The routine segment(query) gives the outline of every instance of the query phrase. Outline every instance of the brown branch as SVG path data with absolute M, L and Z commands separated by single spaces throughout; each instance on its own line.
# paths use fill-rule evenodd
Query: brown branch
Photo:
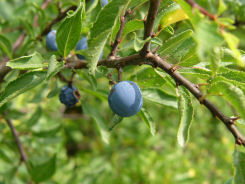
M 60 12 L 58 16 L 47 25 L 37 38 L 37 40 L 41 40 L 43 36 L 44 36 L 50 31 L 52 26 L 56 23 L 63 19 L 65 17 L 67 12 L 71 10 L 75 10 L 76 8 L 76 6 L 71 6 L 62 12 Z M 11 71 L 11 68 L 7 67 L 6 64 L 10 58 L 6 57 L 0 62 L 0 84 L 3 81 L 4 77 L 7 73 Z M 13 49 L 12 47 L 13 53 L 20 47 L 24 40 L 26 34 L 24 30 L 13 45 Z M 46 8 L 47 6 L 47 4 L 44 5 L 46 6 L 41 6 Z
M 203 14 L 208 17 L 210 17 L 208 18 L 215 21 L 217 18 L 217 16 L 210 13 L 202 7 L 199 5 L 193 0 L 185 0 L 186 2 L 192 6 L 192 8 L 196 8 Z
M 15 141 L 17 145 L 20 155 L 20 160 L 24 162 L 27 168 L 29 168 L 28 161 L 27 157 L 25 153 L 22 145 L 18 136 L 18 133 L 13 125 L 12 121 L 7 118 L 5 118 L 6 121 L 13 135 Z
M 123 68 L 124 66 L 131 65 L 141 65 L 145 64 L 160 68 L 170 75 L 175 81 L 178 85 L 182 85 L 187 89 L 196 97 L 198 101 L 202 104 L 216 117 L 221 120 L 234 137 L 237 144 L 245 146 L 245 137 L 242 135 L 234 124 L 235 119 L 234 118 L 230 118 L 225 115 L 211 102 L 205 98 L 205 97 L 199 89 L 196 84 L 194 84 L 185 78 L 179 73 L 175 70 L 173 70 L 173 65 L 172 65 L 168 63 L 163 59 L 156 55 L 150 52 L 145 56 L 137 55 L 133 55 L 121 58 L 108 59 L 102 60 L 98 63 L 98 66 L 105 66 L 108 68 Z M 64 68 L 75 68 L 73 69 L 87 68 L 87 64 L 86 61 L 76 60 L 70 60 L 69 63 L 64 66 Z
M 154 27 L 154 24 L 158 10 L 158 8 L 160 5 L 161 0 L 150 0 L 150 5 L 147 18 L 144 25 L 144 39 L 148 39 L 146 38 L 151 37 L 153 36 Z M 141 53 L 143 56 L 147 54 L 149 51 L 150 53 L 150 41 L 146 43 L 145 44 L 141 52 Z
M 117 33 L 115 40 L 115 42 L 113 43 L 111 52 L 109 56 L 112 57 L 116 57 L 116 52 L 117 54 L 118 47 L 121 41 L 121 37 L 123 30 L 125 26 L 126 21 L 126 17 L 130 14 L 131 14 L 131 11 L 129 10 L 127 10 L 124 15 L 123 17 L 121 14 L 120 20 L 121 22 L 120 27 Z

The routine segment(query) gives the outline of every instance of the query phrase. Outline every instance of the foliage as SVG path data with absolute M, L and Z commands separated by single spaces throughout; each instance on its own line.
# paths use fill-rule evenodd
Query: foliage
M 144 21 L 148 14 L 150 3 L 146 0 L 111 0 L 102 8 L 100 0 L 45 1 L 37 0 L 1 0 L 0 5 L 0 183 L 8 184 L 13 183 L 22 184 L 31 182 L 52 184 L 59 183 L 109 183 L 150 183 L 197 184 L 226 183 L 242 184 L 245 180 L 245 158 L 244 147 L 238 145 L 234 146 L 234 140 L 229 130 L 202 105 L 202 100 L 209 99 L 228 117 L 239 116 L 239 120 L 234 122 L 241 132 L 245 133 L 245 13 L 245 2 L 241 0 L 234 1 L 226 0 L 195 1 L 208 15 L 189 5 L 193 1 L 175 0 L 163 0 L 160 5 L 153 29 L 155 34 L 144 39 Z M 107 96 L 111 87 L 111 80 L 118 78 L 119 69 L 118 58 L 138 54 L 149 40 L 151 44 L 151 49 L 187 79 L 196 84 L 204 96 L 197 100 L 183 85 L 179 86 L 170 75 L 154 65 L 148 66 L 146 60 L 136 66 L 131 63 L 123 67 L 122 79 L 135 81 L 141 89 L 144 101 L 143 107 L 137 115 L 127 118 L 122 118 L 112 113 L 108 105 Z M 66 109 L 60 102 L 58 96 L 63 86 L 72 83 L 79 91 L 81 95 L 80 101 L 75 107 Z M 58 47 L 58 52 L 47 50 L 45 43 L 45 35 L 51 30 L 57 30 L 56 40 Z M 20 163 L 19 149 L 6 120 L 12 121 L 28 160 Z M 86 56 L 87 61 L 78 61 L 75 50 L 77 42 L 85 35 L 88 39 L 88 49 L 78 52 Z M 119 45 L 116 57 L 109 57 L 113 46 L 117 41 Z M 116 37 L 121 29 L 121 38 Z M 103 59 L 98 61 L 102 51 Z M 119 27 L 125 22 L 123 30 Z M 79 63 L 79 67 L 73 67 L 76 63 Z

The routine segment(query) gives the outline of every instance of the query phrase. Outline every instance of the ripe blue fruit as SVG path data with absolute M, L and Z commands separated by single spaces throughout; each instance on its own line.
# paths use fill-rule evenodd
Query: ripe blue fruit
M 108 0 L 101 0 L 102 4 L 102 8 L 103 7 L 107 4 L 108 4 Z
M 56 30 L 54 30 L 50 31 L 47 35 L 46 40 L 46 44 L 47 48 L 51 50 L 58 51 L 58 49 L 56 41 Z
M 78 43 L 77 42 L 76 50 L 81 50 L 88 49 L 87 41 L 87 37 L 82 37 L 84 38 L 80 39 Z M 82 54 L 77 54 L 77 57 L 82 60 L 85 60 L 86 59 L 85 56 L 81 55 Z
M 114 113 L 115 113 L 122 117 L 128 117 L 134 115 L 139 112 L 143 104 L 142 94 L 141 93 L 140 89 L 137 84 L 131 81 L 121 81 L 112 87 L 108 96 L 108 100 L 110 107 Z
M 108 0 L 101 0 L 102 6 L 103 8 L 107 3 L 108 5 Z M 93 4 L 94 0 L 92 0 L 92 2 Z
M 72 86 L 64 86 L 61 91 L 59 97 L 60 101 L 68 107 L 73 107 L 79 100 L 80 95 L 78 91 L 75 87 L 71 85 Z
M 80 50 L 88 49 L 87 38 L 88 37 L 83 37 L 82 40 L 81 38 L 77 44 L 76 49 L 77 51 Z M 86 60 L 86 57 L 80 54 L 77 54 L 77 57 L 82 60 Z M 99 61 L 100 60 L 101 60 L 103 56 L 103 50 L 100 55 Z

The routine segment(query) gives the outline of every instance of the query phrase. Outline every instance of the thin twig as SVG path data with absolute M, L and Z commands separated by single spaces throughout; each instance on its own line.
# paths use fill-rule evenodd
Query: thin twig
M 197 8 L 201 13 L 210 18 L 210 19 L 215 21 L 217 18 L 217 16 L 212 14 L 199 5 L 193 0 L 185 0 L 186 2 L 192 6 L 192 8 Z
M 126 17 L 130 14 L 131 14 L 131 11 L 129 10 L 127 10 L 124 15 L 122 15 L 120 16 L 120 20 L 121 22 L 120 27 L 117 33 L 114 43 L 113 43 L 111 52 L 109 56 L 112 57 L 116 57 L 116 54 L 118 49 L 118 45 L 119 45 L 121 41 L 121 37 L 123 30 L 125 26 L 126 21 Z
M 122 81 L 122 77 L 123 69 L 121 66 L 119 69 L 118 67 L 118 82 L 121 82 Z
M 72 6 L 59 13 L 59 15 L 57 15 L 57 17 L 48 24 L 36 39 L 39 40 L 41 40 L 43 36 L 44 36 L 50 31 L 52 26 L 56 23 L 63 19 L 66 15 L 67 12 L 71 10 L 75 10 L 76 8 L 76 6 Z M 6 57 L 0 62 L 0 82 L 2 82 L 4 78 L 4 77 L 7 73 L 11 71 L 11 68 L 6 66 L 6 62 L 7 63 L 9 59 L 10 58 Z M 24 30 L 13 45 L 13 49 L 12 47 L 13 53 L 22 45 L 22 44 L 24 40 L 26 34 Z
M 29 167 L 28 162 L 28 160 L 23 148 L 23 147 L 18 136 L 18 133 L 13 125 L 12 121 L 7 118 L 5 118 L 6 121 L 13 135 L 15 141 L 17 145 L 20 155 L 21 158 L 19 159 L 24 162 L 27 168 Z
M 243 135 L 242 135 L 234 124 L 235 119 L 234 118 L 230 118 L 223 114 L 213 103 L 206 99 L 199 89 L 196 86 L 196 84 L 194 84 L 185 78 L 179 73 L 175 70 L 172 69 L 173 65 L 168 63 L 163 59 L 156 55 L 150 52 L 145 56 L 144 57 L 140 55 L 133 55 L 121 58 L 109 59 L 101 60 L 98 64 L 98 66 L 105 66 L 108 68 L 123 68 L 124 66 L 133 65 L 141 65 L 145 64 L 160 68 L 170 75 L 175 81 L 178 85 L 182 85 L 187 89 L 196 97 L 198 101 L 209 109 L 209 111 L 224 123 L 227 128 L 232 134 L 234 137 L 237 144 L 245 146 L 245 139 Z M 76 69 L 83 68 L 87 68 L 87 64 L 86 61 L 81 61 L 77 60 L 71 61 L 70 59 L 69 63 L 64 66 L 64 68 L 72 68 Z
M 148 39 L 146 38 L 151 37 L 153 36 L 154 26 L 154 21 L 155 21 L 158 10 L 158 9 L 160 5 L 161 0 L 150 0 L 150 5 L 147 18 L 144 25 L 144 39 Z M 141 52 L 141 53 L 143 56 L 147 54 L 149 51 L 150 53 L 150 41 L 146 43 L 145 44 Z

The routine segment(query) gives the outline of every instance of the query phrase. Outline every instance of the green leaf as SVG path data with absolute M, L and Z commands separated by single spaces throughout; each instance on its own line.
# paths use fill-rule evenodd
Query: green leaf
M 146 39 L 145 40 L 138 37 L 137 36 L 135 32 L 134 33 L 134 48 L 136 52 L 140 51 L 143 47 L 145 43 L 150 41 L 151 39 L 151 37 L 149 37 Z
M 223 13 L 227 8 L 227 7 L 223 0 L 219 0 L 218 14 L 219 15 Z
M 54 55 L 52 55 L 49 60 L 47 75 L 47 79 L 49 80 L 59 72 L 62 68 L 64 64 L 64 62 L 59 62 L 56 60 L 56 56 Z
M 112 119 L 112 124 L 111 122 L 112 125 L 109 129 L 109 131 L 112 131 L 123 119 L 124 118 L 116 114 L 115 113 Z
M 193 31 L 189 29 L 187 30 L 177 34 L 169 39 L 165 42 L 164 42 L 162 47 L 158 50 L 158 53 L 161 55 L 165 55 L 170 51 L 172 50 L 170 49 L 175 49 L 177 45 L 178 45 L 184 41 L 185 40 L 191 37 L 193 33 Z
M 196 28 L 196 32 L 194 37 L 197 43 L 197 53 L 200 59 L 205 61 L 209 59 L 210 55 L 210 53 L 212 53 L 214 48 L 215 48 L 222 45 L 223 41 L 223 39 L 221 35 L 219 34 L 218 29 L 219 27 L 217 23 L 208 21 L 204 19 L 201 19 Z
M 236 60 L 235 59 L 237 65 L 244 67 L 245 64 L 242 59 L 240 51 L 238 49 L 239 43 L 239 39 L 237 37 L 230 33 L 223 31 L 222 34 L 229 47 L 232 51 Z
M 183 20 L 188 19 L 188 17 L 184 10 L 176 3 L 174 2 L 164 9 L 164 11 L 160 12 L 158 15 L 159 18 L 157 20 L 161 19 L 160 20 L 160 24 L 162 30 L 163 29 L 170 25 Z M 159 25 L 158 20 L 156 23 L 157 27 Z
M 184 87 L 180 87 L 178 88 L 179 96 L 178 101 L 179 119 L 179 126 L 178 130 L 177 137 L 178 142 L 181 147 L 184 147 L 185 145 L 188 141 L 190 128 L 193 117 L 194 111 L 193 109 L 191 97 L 189 91 L 187 91 Z
M 217 47 L 213 49 L 210 59 L 210 67 L 212 71 L 212 75 L 215 76 L 217 73 L 219 69 L 221 61 L 221 58 L 223 53 L 220 47 Z
M 40 106 L 38 106 L 38 107 L 35 112 L 34 112 L 30 118 L 27 122 L 27 127 L 30 128 L 36 124 L 37 124 L 42 114 L 42 110 Z
M 221 93 L 223 98 L 225 99 L 233 105 L 236 109 L 242 118 L 245 118 L 245 110 L 244 112 L 245 106 L 245 96 L 242 90 L 234 85 L 230 83 L 222 81 L 216 81 L 214 80 L 211 84 L 209 89 L 209 93 Z
M 29 165 L 30 165 L 29 172 L 32 178 L 35 182 L 41 182 L 46 180 L 50 178 L 55 173 L 56 169 L 56 155 L 52 156 L 54 157 L 49 158 L 46 160 L 39 163 L 35 163 L 34 161 L 30 160 Z
M 141 86 L 148 87 L 152 86 L 156 87 L 160 87 L 164 85 L 167 82 L 157 73 L 156 73 L 152 67 L 146 67 L 137 71 L 137 72 L 130 76 L 129 80 L 134 81 Z
M 169 94 L 157 88 L 148 88 L 144 89 L 141 89 L 142 94 L 144 99 L 151 101 L 151 102 L 166 106 L 167 106 L 178 109 L 177 108 L 177 101 L 176 97 Z
M 227 78 L 225 79 L 231 80 L 236 82 L 241 83 L 245 85 L 245 72 L 231 69 L 223 67 L 220 67 L 220 68 L 219 72 L 217 76 L 221 76 Z
M 130 0 L 115 0 L 117 1 L 112 1 L 105 6 L 100 13 L 96 21 L 91 29 L 90 36 L 88 40 L 88 50 L 86 56 L 86 57 L 88 64 L 89 72 L 94 75 L 99 58 L 108 38 L 117 22 L 120 15 L 125 6 L 127 5 Z
M 88 115 L 93 119 L 96 124 L 99 131 L 101 135 L 103 142 L 107 144 L 109 143 L 109 135 L 110 135 L 108 131 L 105 126 L 106 121 L 104 117 L 100 114 L 103 112 L 99 113 L 96 109 L 97 108 L 92 107 L 84 101 L 82 102 L 83 106 L 84 113 Z
M 1 150 L 3 149 L 0 149 L 0 159 L 8 163 L 12 163 L 12 160 L 8 155 L 5 150 L 6 149 Z
M 233 183 L 236 184 L 240 184 L 245 183 L 245 172 L 244 174 L 245 168 L 245 153 L 240 151 L 236 149 L 235 150 L 233 154 L 233 160 L 234 170 L 234 174 Z
M 4 90 L 0 95 L 0 107 L 6 103 L 7 102 L 19 95 L 35 87 L 40 84 L 44 80 L 46 76 L 46 72 L 38 71 L 34 71 L 36 72 L 32 72 L 26 73 L 15 80 L 9 83 Z
M 6 54 L 7 54 L 10 59 L 12 59 L 12 49 L 11 42 L 4 36 L 0 34 L 0 50 L 1 50 Z
M 102 100 L 107 101 L 108 99 L 107 95 L 99 91 L 91 90 L 87 88 L 84 88 L 80 86 L 78 86 L 79 90 L 82 90 L 84 92 L 99 98 Z
M 195 47 L 191 48 L 190 48 L 189 52 L 184 56 L 182 57 L 180 62 L 178 63 L 180 66 L 189 67 L 197 64 L 201 62 L 200 61 L 197 55 L 196 54 Z
M 67 15 L 66 19 L 62 22 L 57 31 L 56 39 L 58 47 L 59 52 L 65 57 L 67 57 L 70 52 L 70 51 L 74 49 L 81 36 L 82 22 L 82 10 L 84 6 L 81 2 L 79 6 L 77 9 L 74 13 L 70 14 Z
M 205 79 L 209 79 L 212 73 L 211 71 L 205 68 L 182 68 L 184 69 L 180 69 L 179 72 L 182 74 L 191 75 L 195 77 L 199 77 Z
M 191 6 L 184 0 L 175 0 L 181 7 L 183 9 L 190 19 L 193 25 L 195 26 L 195 23 L 198 21 L 195 19 L 199 19 L 196 17 L 196 12 L 194 16 L 193 13 L 194 13 Z
M 39 137 L 43 137 L 41 138 L 46 137 L 54 137 L 62 128 L 62 126 L 60 125 L 57 126 L 48 130 L 40 131 L 34 131 L 32 132 L 34 136 Z
M 141 112 L 140 110 L 139 115 L 146 124 L 148 127 L 153 137 L 155 135 L 156 131 L 156 127 L 155 123 L 152 118 L 148 112 L 145 108 L 141 108 Z
M 43 57 L 42 57 L 40 53 L 36 52 L 31 55 L 27 56 L 23 56 L 19 58 L 8 61 L 6 65 L 12 68 L 13 69 L 26 70 L 42 68 L 45 66 Z
M 90 87 L 94 90 L 96 90 L 97 86 L 97 82 L 96 78 L 92 75 L 91 75 L 86 71 L 82 70 L 84 71 L 79 70 L 75 70 L 76 72 L 79 76 L 87 81 L 88 81 L 88 83 L 92 86 Z
M 149 0 L 131 0 L 130 4 L 129 5 L 130 8 L 134 8 L 135 6 L 139 6 L 143 4 Z
M 47 98 L 51 98 L 55 96 L 60 92 L 60 88 L 58 86 L 58 82 L 57 79 L 53 87 L 49 93 L 48 92 Z
M 137 30 L 143 29 L 144 28 L 144 24 L 143 21 L 137 20 L 130 20 L 132 21 L 128 21 L 125 26 L 122 33 L 122 37 L 123 37 L 128 34 L 128 33 L 133 32 Z

